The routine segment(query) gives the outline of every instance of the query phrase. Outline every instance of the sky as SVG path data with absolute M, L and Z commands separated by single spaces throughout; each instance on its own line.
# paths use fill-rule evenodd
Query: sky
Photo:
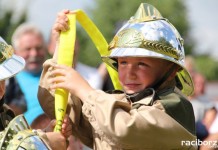
M 189 19 L 191 23 L 191 33 L 197 44 L 196 47 L 195 51 L 199 53 L 210 53 L 211 55 L 212 56 L 218 60 L 218 49 L 217 45 L 218 39 L 218 16 L 217 18 L 218 10 L 218 1 L 216 0 L 207 0 L 209 1 L 201 0 L 186 0 L 186 4 L 189 11 L 188 13 Z
M 34 24 L 39 27 L 42 31 L 46 39 L 48 40 L 49 35 L 56 18 L 58 12 L 59 12 L 64 9 L 68 9 L 72 10 L 81 9 L 85 11 L 85 8 L 94 4 L 93 0 L 18 0 L 0 0 L 0 5 L 1 5 L 7 8 L 5 9 L 10 9 L 12 8 L 16 13 L 15 12 L 16 16 L 15 19 L 18 18 L 22 11 L 26 8 L 28 13 L 27 16 L 27 22 Z M 13 4 L 15 5 L 10 5 Z
M 200 54 L 205 53 L 209 54 L 218 60 L 218 50 L 217 46 L 218 34 L 218 16 L 217 18 L 218 10 L 218 0 L 207 0 L 209 1 L 201 0 L 185 0 L 188 12 L 188 18 L 191 24 L 191 34 L 194 39 L 196 43 L 196 47 L 195 51 Z M 15 10 L 17 17 L 20 13 L 27 5 L 28 18 L 28 22 L 32 23 L 36 25 L 41 29 L 44 34 L 46 41 L 48 39 L 51 29 L 56 17 L 58 12 L 62 10 L 67 8 L 71 10 L 80 9 L 86 11 L 85 8 L 94 6 L 94 0 L 18 0 L 0 0 L 1 7 L 4 6 L 4 8 L 11 7 Z

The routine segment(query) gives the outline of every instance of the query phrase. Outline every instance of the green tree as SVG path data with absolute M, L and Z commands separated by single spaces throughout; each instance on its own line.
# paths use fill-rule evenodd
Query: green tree
M 102 33 L 105 37 L 108 42 L 111 41 L 116 31 L 121 24 L 132 16 L 133 16 L 140 4 L 144 2 L 151 4 L 157 8 L 161 12 L 162 16 L 168 19 L 178 30 L 185 41 L 185 46 L 186 54 L 192 54 L 193 41 L 189 35 L 189 24 L 186 12 L 186 8 L 182 0 L 149 0 L 145 1 L 141 0 L 107 0 L 109 1 L 103 0 L 95 0 L 95 7 L 89 10 L 89 16 L 92 16 L 92 19 Z M 78 30 L 78 37 L 80 41 L 81 45 L 82 52 L 80 52 L 79 59 L 84 62 L 88 64 L 94 65 L 98 63 L 100 59 L 99 55 L 91 40 L 87 40 L 88 35 L 82 30 Z M 92 55 L 97 57 L 93 58 Z
M 207 80 L 218 80 L 218 75 L 217 77 L 218 71 L 218 61 L 211 58 L 209 55 L 205 54 L 206 55 L 200 55 L 196 57 L 195 58 L 195 63 L 196 61 L 195 67 L 196 65 L 196 70 L 205 76 Z
M 13 16 L 13 10 L 5 10 L 5 11 L 4 13 L 2 8 L 0 8 L 1 10 L 1 15 L 3 16 L 0 16 L 0 36 L 4 39 L 5 39 L 8 44 L 12 43 L 11 42 L 11 37 L 17 26 L 18 26 L 22 23 L 25 22 L 26 18 L 26 13 L 24 12 L 19 19 L 15 22 L 12 20 Z M 3 14 L 5 15 L 2 15 Z

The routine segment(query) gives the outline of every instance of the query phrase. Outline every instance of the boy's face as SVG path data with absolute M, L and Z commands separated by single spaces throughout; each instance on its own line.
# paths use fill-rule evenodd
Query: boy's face
M 1 81 L 0 82 L 0 98 L 1 100 L 4 95 L 5 91 L 5 81 L 3 80 Z
M 165 74 L 168 69 L 170 62 L 164 60 L 152 58 L 128 57 L 124 57 L 122 58 L 118 58 L 118 69 L 119 79 L 123 88 L 123 89 L 126 93 L 131 94 L 142 91 L 143 90 L 151 86 Z

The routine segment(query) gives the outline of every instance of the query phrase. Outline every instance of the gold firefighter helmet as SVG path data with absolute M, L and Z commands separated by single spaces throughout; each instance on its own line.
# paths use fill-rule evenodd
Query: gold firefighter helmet
M 9 124 L 8 126 L 4 131 L 0 132 L 0 149 L 3 150 L 50 150 L 51 148 L 49 146 L 41 136 L 40 137 L 38 133 L 36 130 L 32 130 L 29 126 L 26 120 L 23 115 L 18 115 L 20 116 L 15 117 Z
M 123 25 L 119 31 L 118 31 L 110 44 L 108 49 L 111 50 L 111 54 L 108 56 L 102 56 L 103 61 L 105 62 L 113 68 L 117 70 L 117 63 L 116 58 L 121 57 L 149 57 L 163 59 L 170 61 L 176 64 L 181 67 L 176 76 L 177 86 L 183 93 L 188 96 L 192 94 L 194 89 L 193 84 L 191 77 L 186 69 L 185 70 L 184 63 L 185 55 L 183 45 L 183 40 L 179 33 L 176 29 L 167 19 L 163 18 L 159 11 L 151 5 L 144 3 L 142 3 L 133 17 L 130 18 L 127 23 Z

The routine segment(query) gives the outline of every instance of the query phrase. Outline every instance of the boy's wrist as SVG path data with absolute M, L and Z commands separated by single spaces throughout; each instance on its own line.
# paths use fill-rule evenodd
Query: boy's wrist
M 86 99 L 87 101 L 87 98 L 92 91 L 94 91 L 94 89 L 89 86 L 90 87 L 86 87 L 81 90 L 78 91 L 78 95 L 77 95 L 81 100 L 83 103 Z

